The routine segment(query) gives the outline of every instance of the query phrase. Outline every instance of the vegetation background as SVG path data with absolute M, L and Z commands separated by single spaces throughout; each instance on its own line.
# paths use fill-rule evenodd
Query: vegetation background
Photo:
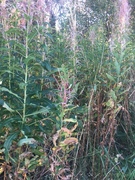
M 135 180 L 135 71 L 135 4 L 134 0 L 118 0 L 114 1 L 110 0 L 74 0 L 70 1 L 56 0 L 14 0 L 10 1 L 0 0 L 0 178 L 6 180 L 100 180 Z

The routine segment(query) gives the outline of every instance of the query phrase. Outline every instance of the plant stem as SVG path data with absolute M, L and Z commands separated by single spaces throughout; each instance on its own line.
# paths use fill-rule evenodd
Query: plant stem
M 11 56 L 9 42 L 7 46 L 8 46 L 8 62 L 9 72 L 11 68 Z M 9 85 L 9 89 L 11 90 L 11 73 L 9 73 L 9 83 L 8 81 Z
M 28 74 L 28 65 L 26 61 L 25 69 L 25 73 L 24 88 L 24 95 L 23 110 L 23 125 L 26 121 L 26 108 L 27 94 L 27 88 Z M 28 39 L 29 25 L 28 26 L 29 22 L 28 21 L 27 28 L 27 32 L 25 45 L 26 47 L 26 52 L 25 57 L 27 60 L 28 56 Z
M 28 74 L 28 66 L 26 63 L 25 72 L 25 78 L 24 85 L 25 83 L 24 88 L 24 96 L 23 109 L 23 123 L 25 123 L 26 119 L 25 114 L 26 116 L 26 108 L 27 94 L 27 88 Z M 26 37 L 26 59 L 28 56 L 28 37 Z

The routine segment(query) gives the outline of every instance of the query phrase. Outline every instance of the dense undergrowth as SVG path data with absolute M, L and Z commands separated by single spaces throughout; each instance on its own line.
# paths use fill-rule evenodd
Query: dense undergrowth
M 78 179 L 81 180 L 96 179 L 109 180 L 116 179 L 123 180 L 135 180 L 135 148 L 135 126 L 134 117 L 135 119 L 134 88 L 135 67 L 134 58 L 135 55 L 133 42 L 129 40 L 123 49 L 120 43 L 116 42 L 111 52 L 110 45 L 106 38 L 102 23 L 97 25 L 93 25 L 84 36 L 77 33 L 75 50 L 71 45 L 71 40 L 68 31 L 63 30 L 58 33 L 54 33 L 48 23 L 44 23 L 40 14 L 36 14 L 33 6 L 28 3 L 25 10 L 23 8 L 23 18 L 20 14 L 21 10 L 14 6 L 6 9 L 2 9 L 3 15 L 0 23 L 0 119 L 0 145 L 1 161 L 0 174 L 3 179 L 26 180 Z M 90 37 L 90 33 L 94 33 L 92 40 Z

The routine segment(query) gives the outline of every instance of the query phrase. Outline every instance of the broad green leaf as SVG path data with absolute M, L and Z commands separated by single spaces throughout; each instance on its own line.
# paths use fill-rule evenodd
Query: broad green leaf
M 27 115 L 25 116 L 30 116 L 40 114 L 45 114 L 49 112 L 50 112 L 50 108 L 47 106 L 48 107 L 44 107 L 39 110 L 40 111 L 35 111 L 35 112 Z
M 114 77 L 110 75 L 107 73 L 106 74 L 107 76 L 110 81 L 114 81 L 115 83 L 115 81 Z
M 25 138 L 23 139 L 22 139 L 18 142 L 18 146 L 21 146 L 25 144 L 37 144 L 36 140 L 33 138 Z

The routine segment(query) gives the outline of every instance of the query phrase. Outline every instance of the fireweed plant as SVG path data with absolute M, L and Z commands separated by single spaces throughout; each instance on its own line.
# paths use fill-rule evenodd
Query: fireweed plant
M 1 2 L 0 33 L 0 119 L 0 174 L 1 178 L 6 179 L 40 180 L 45 179 L 51 180 L 98 179 L 127 179 L 134 180 L 135 176 L 134 163 L 135 163 L 134 140 L 135 133 L 134 118 L 134 111 L 135 107 L 134 102 L 134 46 L 128 31 L 122 31 L 125 27 L 122 23 L 119 29 L 118 25 L 123 22 L 119 13 L 119 21 L 116 28 L 113 32 L 111 41 L 106 41 L 105 31 L 103 22 L 99 22 L 90 27 L 87 32 L 82 33 L 78 32 L 77 25 L 77 10 L 75 2 L 72 4 L 74 8 L 68 8 L 70 16 L 61 32 L 55 32 L 49 21 L 49 15 L 50 5 L 46 5 L 43 1 L 34 1 L 30 1 Z M 120 10 L 117 12 L 125 12 L 120 8 L 128 8 L 125 0 L 126 7 L 119 3 Z M 128 23 L 128 13 L 124 21 Z

